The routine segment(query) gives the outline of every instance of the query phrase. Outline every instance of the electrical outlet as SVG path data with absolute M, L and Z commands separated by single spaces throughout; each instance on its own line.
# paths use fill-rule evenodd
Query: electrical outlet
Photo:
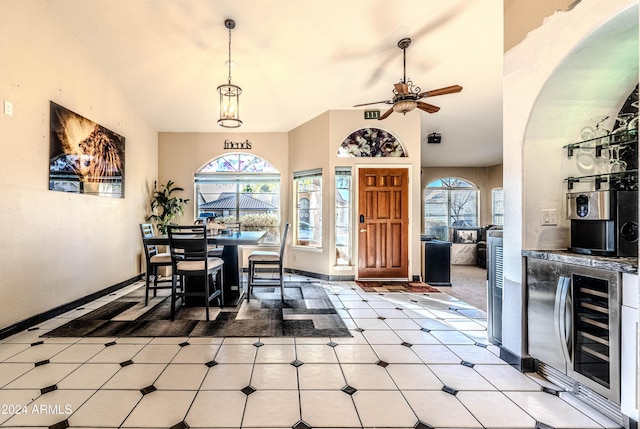
M 557 225 L 557 209 L 542 209 L 540 213 L 541 213 L 541 226 L 553 226 Z
M 4 114 L 8 116 L 13 116 L 13 104 L 10 102 L 5 100 L 4 103 Z

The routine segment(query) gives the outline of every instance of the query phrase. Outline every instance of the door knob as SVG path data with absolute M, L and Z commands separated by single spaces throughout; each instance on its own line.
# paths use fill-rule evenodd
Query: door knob
M 367 229 L 361 228 L 359 232 L 367 232 Z

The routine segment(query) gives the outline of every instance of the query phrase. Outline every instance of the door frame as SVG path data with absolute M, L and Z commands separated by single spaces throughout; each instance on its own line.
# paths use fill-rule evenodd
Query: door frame
M 394 278 L 394 280 L 404 280 L 411 281 L 412 277 L 412 269 L 415 258 L 412 257 L 412 239 L 411 230 L 414 224 L 411 221 L 411 215 L 413 207 L 412 188 L 414 185 L 412 181 L 413 165 L 404 163 L 400 164 L 368 164 L 358 164 L 354 165 L 354 170 L 353 183 L 358 185 L 354 185 L 354 195 L 353 199 L 354 203 L 352 223 L 353 227 L 352 240 L 353 244 L 353 257 L 355 262 L 354 269 L 354 279 L 359 280 L 359 242 L 358 238 L 359 230 L 359 215 L 358 211 L 359 207 L 359 186 L 360 170 L 364 169 L 372 168 L 407 169 L 407 194 L 409 218 L 407 246 L 408 262 L 406 279 L 400 278 Z M 368 277 L 367 280 L 373 280 Z

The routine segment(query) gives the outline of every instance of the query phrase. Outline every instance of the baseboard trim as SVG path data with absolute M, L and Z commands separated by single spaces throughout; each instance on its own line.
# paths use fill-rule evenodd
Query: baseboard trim
M 326 281 L 354 281 L 355 277 L 352 275 L 329 275 L 300 270 L 295 269 L 285 268 L 285 272 L 293 274 L 306 276 L 308 277 L 320 279 Z
M 129 279 L 73 301 L 36 315 L 17 323 L 4 328 L 0 329 L 0 340 L 33 327 L 34 326 L 80 306 L 88 303 L 103 296 L 107 295 L 136 282 L 143 278 L 143 273 Z
M 534 372 L 534 359 L 531 357 L 522 357 L 514 353 L 501 345 L 499 346 L 500 352 L 500 358 L 515 368 L 522 372 Z

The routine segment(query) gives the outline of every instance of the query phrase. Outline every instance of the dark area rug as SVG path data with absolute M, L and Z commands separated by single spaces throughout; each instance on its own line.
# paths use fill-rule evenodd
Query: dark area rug
M 439 293 L 439 290 L 424 283 L 420 282 L 392 281 L 364 281 L 356 280 L 356 284 L 362 288 L 366 292 L 379 292 L 377 293 L 396 292 L 423 293 Z
M 148 306 L 144 306 L 144 285 L 130 293 L 73 320 L 43 335 L 47 337 L 268 337 L 288 336 L 309 337 L 350 337 L 350 333 L 321 285 L 310 282 L 286 282 L 285 287 L 285 303 L 281 302 L 279 288 L 269 287 L 256 288 L 250 301 L 244 300 L 238 308 L 218 308 L 214 299 L 210 311 L 211 321 L 207 322 L 204 307 L 182 307 L 178 310 L 174 321 L 170 321 L 170 298 L 165 290 L 165 296 L 150 298 Z

